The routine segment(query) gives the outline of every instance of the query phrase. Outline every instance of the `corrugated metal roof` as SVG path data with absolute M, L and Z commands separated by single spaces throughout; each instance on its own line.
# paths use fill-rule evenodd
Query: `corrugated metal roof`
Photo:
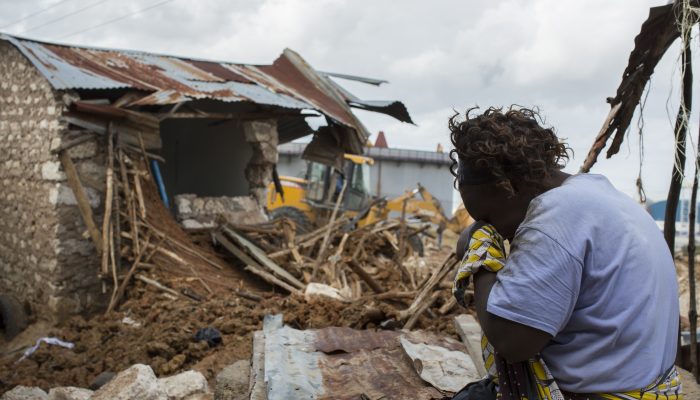
M 357 330 L 335 327 L 302 331 L 282 325 L 282 315 L 264 317 L 263 330 L 264 345 L 263 372 L 268 400 L 310 399 L 440 399 L 456 390 L 439 389 L 454 371 L 462 372 L 462 385 L 479 377 L 462 343 L 450 338 L 423 331 L 389 331 Z M 421 351 L 419 356 L 415 350 L 408 355 L 402 341 Z M 458 354 L 462 362 L 457 369 L 453 362 L 454 354 Z M 426 354 L 426 350 L 441 350 L 440 354 L 434 351 Z M 450 357 L 434 358 L 450 353 Z M 255 380 L 264 380 L 260 375 Z
M 357 99 L 328 78 L 326 73 L 318 73 L 296 53 L 288 49 L 271 65 L 256 66 L 252 65 L 198 60 L 143 52 L 60 45 L 25 39 L 0 33 L 0 40 L 7 40 L 20 50 L 57 90 L 76 89 L 134 89 L 151 93 L 124 106 L 176 104 L 187 100 L 208 99 L 225 102 L 247 102 L 291 109 L 315 109 L 340 125 L 353 129 L 356 137 L 351 141 L 354 152 L 360 152 L 368 132 L 350 109 L 349 98 L 359 107 L 396 116 L 401 120 L 411 119 L 407 113 L 397 112 L 396 102 L 385 102 L 374 104 Z M 352 77 L 376 84 L 376 80 Z

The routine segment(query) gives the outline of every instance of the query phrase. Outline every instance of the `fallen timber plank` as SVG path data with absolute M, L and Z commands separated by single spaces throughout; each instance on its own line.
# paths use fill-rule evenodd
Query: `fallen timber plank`
M 225 234 L 241 246 L 248 250 L 253 257 L 262 265 L 286 280 L 286 281 L 303 291 L 306 285 L 293 276 L 289 272 L 282 268 L 273 261 L 258 247 L 231 229 L 224 226 L 222 229 Z
M 292 293 L 302 294 L 298 289 L 276 277 L 262 270 L 262 266 L 256 261 L 230 241 L 220 232 L 217 232 L 213 234 L 215 241 L 220 244 L 232 254 L 246 265 L 245 270 L 250 272 L 258 276 L 269 283 L 280 287 Z
M 197 257 L 206 262 L 212 266 L 220 270 L 226 269 L 221 264 L 216 263 L 190 246 L 186 245 L 171 237 L 168 237 L 167 235 L 151 225 L 146 223 L 138 222 L 138 224 L 149 229 L 157 235 L 163 238 L 172 244 L 176 246 L 189 254 Z
M 301 291 L 278 278 L 271 274 L 257 267 L 249 265 L 245 267 L 245 270 L 250 272 L 258 276 L 264 280 L 272 284 L 280 287 L 286 290 L 291 293 L 302 295 Z
M 456 256 L 452 253 L 439 268 L 435 270 L 428 281 L 416 297 L 413 303 L 410 305 L 408 309 L 399 312 L 398 317 L 399 320 L 405 320 L 420 310 L 424 303 L 430 301 L 430 295 L 439 284 L 453 268 L 457 262 Z
M 420 316 L 436 301 L 440 294 L 440 291 L 435 291 L 431 295 L 426 302 L 422 303 L 415 313 L 410 316 L 410 317 L 403 327 L 403 329 L 408 330 L 412 329 L 415 324 Z
M 59 154 L 69 149 L 91 140 L 92 140 L 96 137 L 88 131 L 86 131 L 76 138 L 70 139 L 64 142 L 57 148 L 51 151 L 52 154 Z
M 259 266 L 259 264 L 244 252 L 237 247 L 230 241 L 221 233 L 218 232 L 213 234 L 215 241 L 223 246 L 227 250 L 246 265 Z
M 140 274 L 136 274 L 135 278 L 149 285 L 153 286 L 162 291 L 172 295 L 178 298 L 183 297 L 178 292 L 161 284 L 161 283 L 155 280 L 146 277 Z
M 480 326 L 476 320 L 472 315 L 465 314 L 461 314 L 455 317 L 455 327 L 466 348 L 469 355 L 472 359 L 476 367 L 478 372 L 481 376 L 485 376 L 488 374 L 484 364 L 481 346 L 481 330 Z
M 369 287 L 376 293 L 380 294 L 386 292 L 362 267 L 355 259 L 346 260 L 346 264 L 362 279 L 366 282 Z
M 84 188 L 80 181 L 80 179 L 74 163 L 66 151 L 59 152 L 59 157 L 66 174 L 68 184 L 71 188 L 77 201 L 78 207 L 84 222 L 88 229 L 89 234 L 98 252 L 101 253 L 103 248 L 101 234 L 96 225 L 91 207 Z

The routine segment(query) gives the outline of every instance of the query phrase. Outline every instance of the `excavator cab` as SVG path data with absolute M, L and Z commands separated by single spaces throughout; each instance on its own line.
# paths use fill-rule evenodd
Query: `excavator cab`
M 315 224 L 319 223 L 329 217 L 345 183 L 346 187 L 339 209 L 339 213 L 352 215 L 366 209 L 372 201 L 372 196 L 370 192 L 370 167 L 374 162 L 372 158 L 356 155 L 345 154 L 343 162 L 343 171 L 338 171 L 333 167 L 315 162 L 308 162 L 305 177 L 299 178 L 284 176 L 279 177 L 284 195 L 277 193 L 275 186 L 271 183 L 268 189 L 267 208 L 272 218 L 286 217 L 294 221 L 299 231 L 308 231 Z
M 370 172 L 369 167 L 373 162 L 372 158 L 354 155 L 345 155 L 344 159 L 343 172 L 339 171 L 332 167 L 315 162 L 309 162 L 306 175 L 306 199 L 313 207 L 332 209 L 343 191 L 343 186 L 346 185 L 340 209 L 342 211 L 360 211 L 367 207 L 371 201 L 370 186 Z

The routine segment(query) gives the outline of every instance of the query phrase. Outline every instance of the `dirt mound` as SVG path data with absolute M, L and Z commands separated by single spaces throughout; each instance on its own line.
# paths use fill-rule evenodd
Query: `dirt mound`
M 210 380 L 225 366 L 238 359 L 248 359 L 251 355 L 252 332 L 262 328 L 262 320 L 266 314 L 283 313 L 286 324 L 299 329 L 345 326 L 358 329 L 378 327 L 380 322 L 393 316 L 398 308 L 389 303 L 367 299 L 347 304 L 331 300 L 307 300 L 299 296 L 263 295 L 263 301 L 251 301 L 231 293 L 214 296 L 202 303 L 182 298 L 175 300 L 166 299 L 161 292 L 141 282 L 136 282 L 129 299 L 120 307 L 120 311 L 87 320 L 75 317 L 50 330 L 48 334 L 76 344 L 73 350 L 43 344 L 32 356 L 16 364 L 19 352 L 0 358 L 0 394 L 16 385 L 37 386 L 47 389 L 58 386 L 70 386 L 87 387 L 96 376 L 105 371 L 120 371 L 136 363 L 149 364 L 159 376 L 170 375 L 186 369 L 199 370 Z M 436 318 L 422 316 L 415 328 L 442 332 L 456 337 L 452 323 L 453 314 Z M 211 348 L 204 342 L 193 341 L 196 330 L 211 326 L 222 332 L 223 344 Z

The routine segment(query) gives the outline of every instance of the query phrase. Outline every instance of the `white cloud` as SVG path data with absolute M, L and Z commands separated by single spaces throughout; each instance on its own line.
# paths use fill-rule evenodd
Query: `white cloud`
M 361 97 L 371 99 L 400 99 L 407 105 L 418 126 L 399 123 L 388 117 L 361 111 L 360 116 L 371 131 L 385 130 L 390 146 L 430 149 L 449 143 L 446 125 L 453 108 L 461 110 L 476 104 L 481 106 L 518 104 L 539 106 L 548 120 L 576 151 L 568 170 L 577 171 L 609 109 L 604 98 L 614 94 L 636 36 L 650 6 L 665 4 L 665 0 L 629 0 L 621 1 L 499 0 L 488 2 L 452 0 L 419 1 L 359 0 L 210 0 L 194 1 L 176 0 L 146 13 L 65 39 L 71 43 L 142 50 L 204 58 L 255 63 L 270 63 L 286 46 L 297 50 L 314 68 L 386 79 L 392 82 L 379 88 L 348 82 L 341 83 Z M 650 198 L 664 198 L 670 175 L 672 151 L 672 127 L 668 120 L 666 109 L 675 117 L 679 76 L 676 71 L 678 49 L 674 47 L 657 69 L 646 111 L 644 178 Z M 52 40 L 156 3 L 143 0 L 110 0 L 88 11 L 29 33 L 39 39 Z M 608 175 L 619 188 L 633 195 L 638 163 L 636 131 L 632 130 L 619 155 L 610 160 L 602 159 L 593 170 Z M 0 25 L 56 3 L 56 0 L 0 0 Z M 96 0 L 71 0 L 5 31 L 16 33 L 93 4 Z M 697 137 L 696 123 L 690 131 Z

